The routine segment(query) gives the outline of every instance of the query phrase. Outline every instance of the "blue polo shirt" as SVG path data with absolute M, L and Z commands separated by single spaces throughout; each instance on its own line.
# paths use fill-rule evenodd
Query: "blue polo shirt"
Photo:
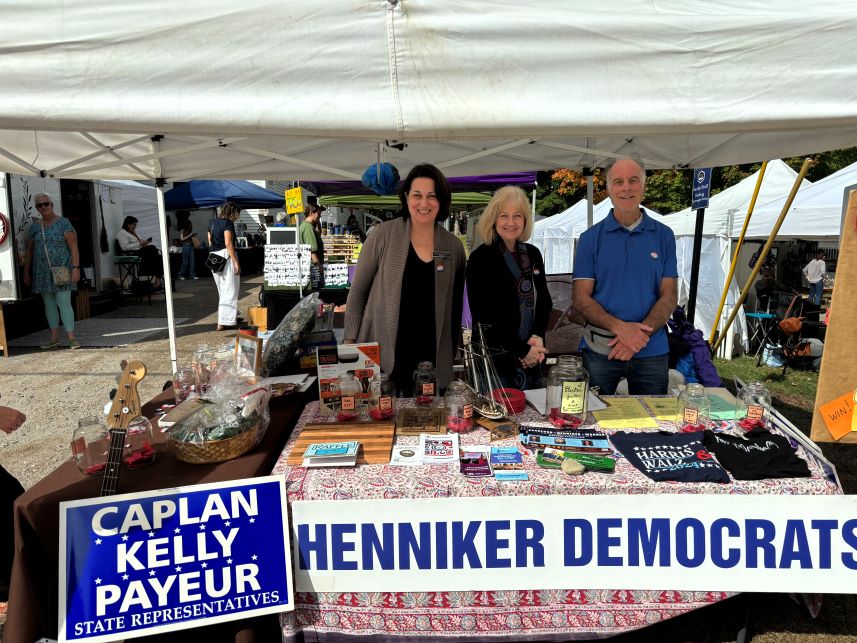
M 611 209 L 610 214 L 602 221 L 585 231 L 579 238 L 574 260 L 573 279 L 594 279 L 593 298 L 611 315 L 624 321 L 642 322 L 660 296 L 661 279 L 670 277 L 678 278 L 675 239 L 672 229 L 654 220 L 642 210 L 642 222 L 630 232 L 616 220 Z M 666 331 L 662 328 L 652 335 L 648 343 L 635 357 L 651 357 L 669 353 Z

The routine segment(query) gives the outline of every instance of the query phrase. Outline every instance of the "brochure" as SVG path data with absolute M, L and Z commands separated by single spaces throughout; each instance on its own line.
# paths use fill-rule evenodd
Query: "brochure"
M 437 435 L 421 434 L 419 452 L 422 463 L 431 464 L 457 462 L 459 458 L 459 438 L 458 434 Z
M 467 477 L 485 477 L 493 475 L 493 471 L 490 461 L 490 448 L 486 446 L 479 446 L 475 447 L 471 447 L 461 453 L 460 457 L 461 461 L 460 469 L 461 473 Z
M 422 464 L 419 454 L 419 447 L 416 445 L 394 445 L 389 464 L 395 466 L 417 466 Z
M 359 448 L 359 442 L 355 441 L 340 442 L 312 443 L 307 448 L 304 453 L 302 467 L 313 467 L 338 466 L 355 466 Z
M 545 449 L 537 452 L 537 464 L 545 468 L 561 468 L 563 459 L 574 459 L 584 465 L 588 471 L 611 473 L 615 470 L 615 459 L 608 457 L 577 453 L 567 452 L 562 450 L 550 447 L 545 447 Z
M 523 470 L 523 460 L 521 452 L 515 447 L 491 447 L 490 462 L 495 471 L 500 470 Z

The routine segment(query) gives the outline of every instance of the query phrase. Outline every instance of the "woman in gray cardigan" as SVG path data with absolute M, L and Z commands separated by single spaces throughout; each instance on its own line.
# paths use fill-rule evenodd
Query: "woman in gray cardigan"
M 463 300 L 465 254 L 462 242 L 439 224 L 449 217 L 451 201 L 450 188 L 443 174 L 432 165 L 422 164 L 413 168 L 401 186 L 399 196 L 402 206 L 401 217 L 376 226 L 363 245 L 349 293 L 345 317 L 345 342 L 379 342 L 382 370 L 390 375 L 401 395 L 410 397 L 413 392 L 413 373 L 419 361 L 429 360 L 436 366 L 439 386 L 444 389 L 452 379 L 452 365 L 459 338 Z

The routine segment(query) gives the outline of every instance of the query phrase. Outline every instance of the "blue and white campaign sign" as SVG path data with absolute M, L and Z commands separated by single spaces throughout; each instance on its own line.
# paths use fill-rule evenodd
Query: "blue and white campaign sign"
M 857 496 L 743 496 L 700 493 L 692 495 L 621 495 L 506 497 L 365 501 L 294 502 L 291 507 L 296 591 L 373 592 L 515 590 L 588 588 L 654 590 L 852 593 L 857 585 Z
M 700 168 L 693 170 L 694 176 L 692 190 L 692 202 L 691 209 L 707 208 L 709 204 L 709 197 L 710 193 L 712 168 Z
M 283 477 L 265 477 L 60 503 L 59 641 L 114 641 L 294 609 L 286 495 Z

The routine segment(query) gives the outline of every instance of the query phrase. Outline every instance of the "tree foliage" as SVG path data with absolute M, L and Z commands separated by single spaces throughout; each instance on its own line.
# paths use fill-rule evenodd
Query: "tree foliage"
M 563 211 L 586 196 L 586 177 L 580 172 L 568 169 L 559 169 L 548 172 L 539 172 L 538 180 L 536 213 L 548 217 Z M 691 191 L 693 170 L 689 169 L 653 170 L 647 174 L 645 205 L 663 215 L 691 206 Z M 815 182 L 857 161 L 857 148 L 847 148 L 811 155 L 812 163 L 806 177 L 809 181 Z M 760 169 L 761 163 L 713 167 L 711 192 L 712 196 L 734 185 Z M 606 185 L 600 169 L 595 171 L 595 194 L 594 203 L 598 203 L 606 197 Z M 805 157 L 794 157 L 782 160 L 796 171 L 800 169 Z

